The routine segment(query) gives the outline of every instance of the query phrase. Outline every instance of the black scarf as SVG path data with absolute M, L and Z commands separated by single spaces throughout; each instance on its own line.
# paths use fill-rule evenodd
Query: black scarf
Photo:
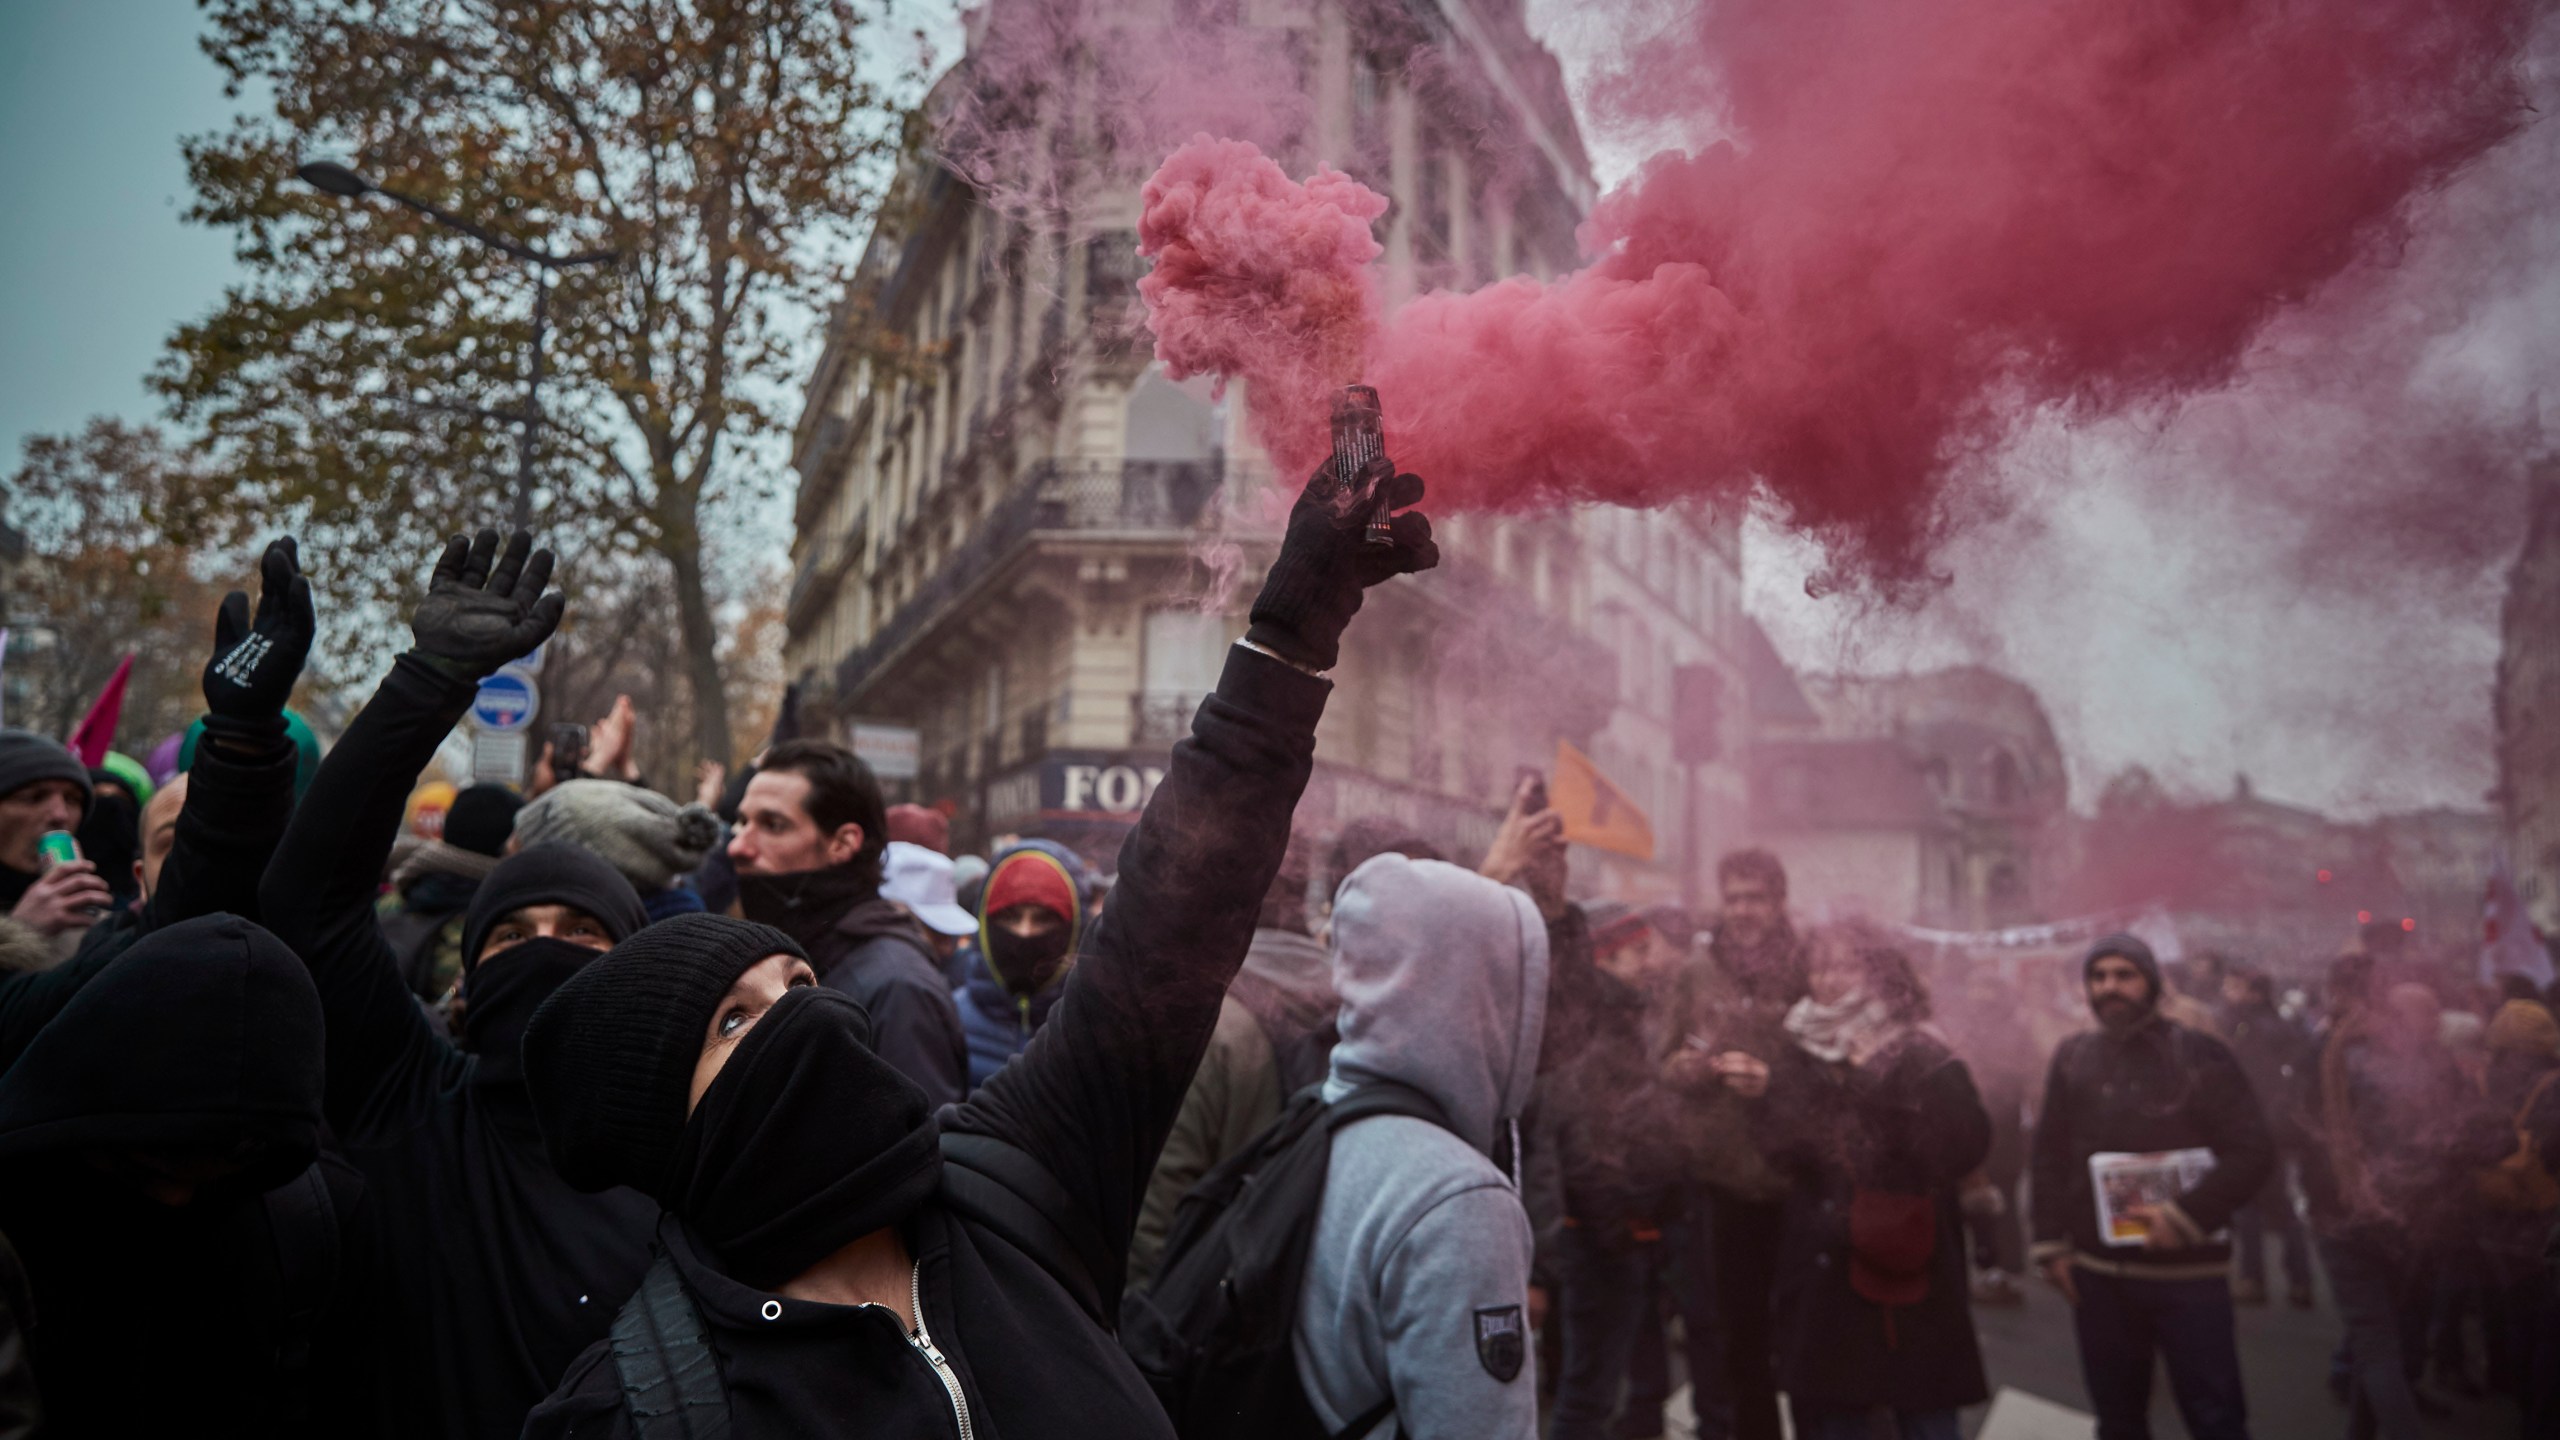
M 941 1166 L 938 1138 L 923 1091 L 871 1051 L 869 1018 L 851 997 L 815 986 L 793 989 L 760 1018 L 693 1110 L 659 1199 L 707 1245 L 733 1279 L 768 1291 L 862 1236 L 905 1220 L 938 1185 Z
M 540 937 L 520 943 L 490 957 L 467 976 L 463 990 L 462 1048 L 479 1056 L 475 1077 L 482 1082 L 520 1082 L 524 1075 L 520 1048 L 524 1033 L 538 1007 L 575 973 L 598 958 L 600 952 L 556 938 Z
M 1074 933 L 1069 923 L 1062 923 L 1039 936 L 1025 937 L 992 923 L 984 927 L 990 968 L 1012 995 L 1037 995 L 1062 971 Z
M 857 906 L 876 897 L 878 882 L 859 867 L 849 865 L 778 874 L 741 873 L 736 879 L 742 917 L 780 929 L 806 949 L 816 950 L 820 940 Z

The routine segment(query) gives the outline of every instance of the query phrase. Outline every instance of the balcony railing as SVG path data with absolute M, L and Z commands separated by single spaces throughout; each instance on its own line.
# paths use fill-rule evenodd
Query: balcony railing
M 1128 461 L 1044 464 L 1027 476 L 986 515 L 977 526 L 865 643 L 847 655 L 838 668 L 838 693 L 850 695 L 878 665 L 913 639 L 931 620 L 1038 532 L 1111 532 L 1185 537 L 1218 531 L 1226 514 L 1227 467 L 1214 460 L 1201 462 Z M 1238 472 L 1240 484 L 1254 478 Z

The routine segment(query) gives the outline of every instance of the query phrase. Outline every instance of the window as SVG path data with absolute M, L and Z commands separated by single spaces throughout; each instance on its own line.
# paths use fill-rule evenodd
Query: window
M 1186 733 L 1192 714 L 1201 699 L 1215 687 L 1229 641 L 1225 616 L 1186 608 L 1153 610 L 1144 617 L 1141 693 L 1138 697 L 1134 739 L 1140 744 L 1170 744 Z

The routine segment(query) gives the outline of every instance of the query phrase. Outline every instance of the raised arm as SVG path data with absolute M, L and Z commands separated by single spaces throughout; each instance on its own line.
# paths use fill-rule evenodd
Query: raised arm
M 1321 471 L 1300 498 L 1244 640 L 1238 644 L 1119 856 L 1118 880 L 1080 956 L 1065 995 L 1029 1047 L 956 1114 L 948 1128 L 1006 1139 L 1039 1159 L 1087 1213 L 1083 1218 L 1116 1258 L 1125 1255 L 1149 1177 L 1215 1024 L 1224 990 L 1243 962 L 1263 896 L 1282 861 L 1293 811 L 1311 771 L 1315 727 L 1331 685 L 1319 675 L 1336 661 L 1340 636 L 1369 585 L 1438 563 L 1427 520 L 1415 513 L 1396 517 L 1393 547 L 1365 544 L 1358 507 L 1336 506 L 1342 488 Z M 1402 475 L 1391 482 L 1399 506 L 1420 499 L 1421 481 Z M 1099 1277 L 1116 1294 L 1118 1275 Z
M 405 798 L 440 743 L 467 710 L 482 678 L 547 637 L 561 616 L 560 596 L 541 596 L 553 563 L 548 552 L 534 552 L 520 533 L 500 552 L 494 531 L 483 531 L 476 540 L 450 542 L 412 624 L 417 644 L 402 655 L 320 768 L 259 888 L 265 924 L 303 958 L 320 990 L 327 1019 L 325 1114 L 333 1127 L 348 1137 L 394 1121 L 430 1091 L 459 1053 L 418 1008 L 375 921 L 373 898 L 401 822 Z
M 137 936 L 179 921 L 224 911 L 257 920 L 257 885 L 291 813 L 296 751 L 287 736 L 282 709 L 307 655 L 314 628 L 308 586 L 298 573 L 294 543 L 290 536 L 270 544 L 262 560 L 262 595 L 253 624 L 245 592 L 228 595 L 217 616 L 214 648 L 202 680 L 209 709 L 177 822 L 176 837 L 135 929 L 104 927 L 90 933 L 72 959 L 49 970 L 0 979 L 0 1070 L 6 1067 L 42 1027 Z
M 201 679 L 208 711 L 176 825 L 175 839 L 145 908 L 146 931 L 219 912 L 260 920 L 259 885 L 293 813 L 297 751 L 287 732 L 284 710 L 305 663 L 317 627 L 310 587 L 299 571 L 296 542 L 289 536 L 271 543 L 261 558 L 261 594 L 253 613 L 246 592 L 230 592 L 217 612 L 214 650 Z

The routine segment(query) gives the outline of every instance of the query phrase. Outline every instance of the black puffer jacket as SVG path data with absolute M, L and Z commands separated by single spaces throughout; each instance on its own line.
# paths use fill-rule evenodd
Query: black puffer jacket
M 1149 1178 L 1251 939 L 1260 902 L 1281 862 L 1292 812 L 1311 771 L 1315 725 L 1330 687 L 1275 660 L 1237 649 L 1121 853 L 1117 883 L 1054 1013 L 1021 1055 L 965 1103 L 933 1118 L 945 1135 L 994 1136 L 1034 1158 L 1055 1182 L 1052 1194 L 1021 1196 L 1098 1250 L 1097 1294 L 1084 1301 L 1039 1259 L 954 1205 L 955 1166 L 943 1166 L 941 1188 L 903 1223 L 925 1328 L 956 1374 L 970 1421 L 964 1432 L 933 1366 L 886 1309 L 788 1301 L 731 1280 L 679 1224 L 665 1227 L 670 1258 L 705 1319 L 740 1436 L 1171 1437 L 1163 1410 L 1101 1319 L 1116 1311 L 1125 1256 Z M 527 1437 L 634 1437 L 610 1346 L 593 1346 L 525 1426 Z
M 932 1106 L 958 1102 L 967 1094 L 968 1056 L 960 1018 L 936 956 L 913 919 L 892 902 L 875 897 L 858 904 L 806 947 L 821 984 L 854 997 L 871 1018 L 875 1052 L 923 1088 Z
M 2226 1228 L 2233 1211 L 2256 1195 L 2274 1166 L 2274 1149 L 2263 1114 L 2246 1075 L 2223 1042 L 2154 1015 L 2128 1030 L 2084 1032 L 2065 1039 L 2051 1060 L 2032 1148 L 2032 1231 L 2039 1259 L 2063 1250 L 2130 1273 L 2182 1277 L 2222 1273 L 2230 1262 L 2227 1238 L 2167 1251 L 2105 1244 L 2100 1236 L 2089 1164 L 2090 1156 L 2104 1152 L 2150 1153 L 2205 1147 L 2214 1153 L 2213 1169 L 2175 1202 L 2207 1237 Z

